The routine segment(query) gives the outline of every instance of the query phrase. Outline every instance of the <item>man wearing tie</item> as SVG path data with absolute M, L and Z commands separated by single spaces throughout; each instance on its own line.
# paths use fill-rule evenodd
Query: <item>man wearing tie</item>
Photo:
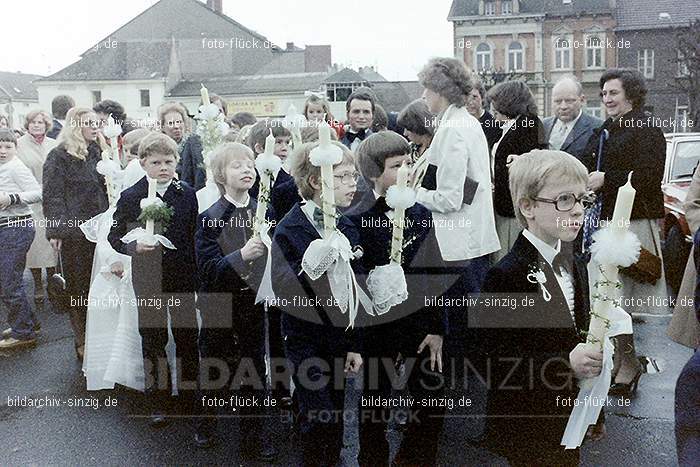
M 544 120 L 544 125 L 550 149 L 565 151 L 580 159 L 588 141 L 594 129 L 602 125 L 603 121 L 582 111 L 582 107 L 586 99 L 580 82 L 574 76 L 563 78 L 555 84 L 552 93 L 552 100 L 555 116 L 549 117 Z
M 363 140 L 372 133 L 370 128 L 372 124 L 375 107 L 376 99 L 373 93 L 369 88 L 362 87 L 355 90 L 348 98 L 346 102 L 346 110 L 349 127 L 340 142 L 354 152 Z

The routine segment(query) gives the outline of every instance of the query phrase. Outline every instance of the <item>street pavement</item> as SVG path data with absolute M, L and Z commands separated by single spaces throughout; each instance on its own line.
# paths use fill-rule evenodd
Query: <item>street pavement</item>
M 142 400 L 137 392 L 121 388 L 110 391 L 88 392 L 74 351 L 68 317 L 40 308 L 37 313 L 43 325 L 38 346 L 32 349 L 0 354 L 0 431 L 3 447 L 0 453 L 0 466 L 31 465 L 212 465 L 244 465 L 238 453 L 238 430 L 236 417 L 224 418 L 220 424 L 222 442 L 214 449 L 203 451 L 193 447 L 191 423 L 180 418 L 159 431 L 150 428 L 144 419 L 132 416 L 141 413 Z M 673 425 L 674 388 L 677 377 L 692 351 L 672 342 L 665 334 L 670 316 L 644 316 L 635 320 L 637 354 L 654 358 L 661 372 L 643 375 L 637 395 L 626 406 L 607 409 L 607 439 L 586 444 L 582 450 L 582 464 L 588 466 L 614 465 L 623 466 L 677 466 Z M 474 405 L 470 408 L 457 407 L 447 412 L 439 453 L 439 465 L 508 465 L 505 461 L 478 447 L 477 438 L 483 426 L 483 393 L 479 391 L 479 385 L 469 384 L 469 391 L 460 385 L 448 393 L 456 403 L 462 395 L 471 398 Z M 275 420 L 276 442 L 281 453 L 275 465 L 291 465 L 297 460 L 296 439 L 288 422 Z M 356 427 L 351 424 L 347 429 L 342 465 L 356 465 L 357 441 Z M 24 396 L 58 402 L 57 406 L 40 408 L 9 406 Z M 392 430 L 389 434 L 394 450 L 400 434 Z M 347 400 L 357 400 L 360 392 L 350 389 Z

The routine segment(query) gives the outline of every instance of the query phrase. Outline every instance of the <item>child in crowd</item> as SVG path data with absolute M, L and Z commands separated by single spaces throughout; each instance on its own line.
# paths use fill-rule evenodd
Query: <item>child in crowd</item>
M 0 342 L 0 350 L 16 349 L 35 345 L 38 322 L 35 318 L 24 287 L 23 276 L 26 263 L 26 257 L 35 235 L 30 204 L 42 201 L 42 190 L 32 173 L 16 156 L 17 138 L 12 131 L 0 128 L 0 296 L 8 312 L 9 328 L 3 330 Z
M 306 99 L 303 113 L 308 122 L 310 127 L 316 128 L 320 122 L 325 120 L 331 127 L 335 131 L 335 135 L 339 141 L 344 135 L 344 126 L 336 120 L 331 112 L 329 102 L 324 98 L 313 94 Z
M 360 315 L 363 326 L 363 358 L 366 371 L 364 396 L 391 397 L 394 377 L 394 364 L 400 354 L 404 360 L 407 374 L 407 387 L 415 399 L 440 398 L 443 392 L 440 382 L 442 367 L 442 343 L 446 328 L 446 316 L 443 307 L 425 306 L 431 297 L 440 295 L 443 285 L 440 280 L 441 256 L 432 224 L 432 213 L 418 203 L 405 211 L 404 245 L 401 262 L 407 283 L 408 299 L 380 316 Z M 397 172 L 401 165 L 410 163 L 410 147 L 403 137 L 391 131 L 381 131 L 371 135 L 358 147 L 357 158 L 362 174 L 374 187 L 346 214 L 359 230 L 360 240 L 364 253 L 360 261 L 365 271 L 389 264 L 392 244 L 394 210 L 388 206 L 385 198 L 387 191 L 397 180 Z M 438 441 L 442 430 L 444 408 L 425 408 L 408 417 L 409 423 L 396 459 L 397 465 L 436 465 Z M 362 408 L 360 418 L 360 450 L 359 465 L 374 466 L 388 465 L 389 445 L 385 435 L 391 410 L 375 407 Z
M 319 143 L 307 143 L 295 151 L 291 163 L 291 170 L 304 202 L 295 205 L 276 228 L 273 240 L 273 282 L 282 313 L 282 326 L 286 357 L 294 369 L 293 376 L 300 409 L 300 437 L 303 465 L 333 465 L 339 458 L 343 437 L 344 379 L 342 372 L 345 363 L 345 371 L 357 372 L 361 365 L 359 336 L 355 330 L 346 330 L 349 324 L 348 313 L 342 314 L 331 293 L 329 280 L 326 273 L 313 282 L 302 269 L 302 259 L 311 242 L 322 237 L 323 229 L 321 207 L 321 169 L 311 164 L 308 156 Z M 338 142 L 332 142 L 343 151 L 342 161 L 333 167 L 335 203 L 338 208 L 349 206 L 355 193 L 358 174 L 355 167 L 353 154 Z M 337 218 L 337 228 L 349 241 L 351 247 L 358 247 L 359 237 L 353 224 L 342 215 Z M 352 261 L 353 268 L 360 266 Z
M 593 201 L 586 189 L 587 170 L 575 157 L 560 151 L 534 150 L 517 158 L 510 168 L 509 183 L 516 215 L 524 229 L 507 255 L 487 273 L 481 294 L 480 306 L 469 311 L 469 326 L 476 329 L 490 360 L 491 374 L 487 407 L 486 445 L 507 458 L 511 465 L 579 465 L 579 449 L 566 450 L 560 444 L 573 404 L 562 404 L 562 400 L 573 401 L 577 396 L 576 378 L 593 377 L 601 373 L 602 352 L 588 351 L 584 346 L 590 311 L 587 269 L 582 259 L 573 256 L 566 243 L 575 239 L 582 225 L 584 211 Z M 507 305 L 485 307 L 488 302 Z
M 160 133 L 151 133 L 139 144 L 139 159 L 147 175 L 133 186 L 122 193 L 117 205 L 112 228 L 108 237 L 110 243 L 117 252 L 131 256 L 132 276 L 139 316 L 139 323 L 146 376 L 146 391 L 148 408 L 151 412 L 151 422 L 153 426 L 161 426 L 167 421 L 161 403 L 157 398 L 158 390 L 168 390 L 169 384 L 165 347 L 168 337 L 168 310 L 170 315 L 172 331 L 176 346 L 177 361 L 178 391 L 185 409 L 189 412 L 195 409 L 195 392 L 198 372 L 197 327 L 194 298 L 197 283 L 194 244 L 198 208 L 194 190 L 187 183 L 175 180 L 175 169 L 178 159 L 177 146 L 171 138 Z M 141 213 L 140 203 L 148 194 L 148 178 L 156 180 L 156 196 L 174 211 L 168 224 L 158 227 L 176 249 L 164 248 L 159 244 L 152 246 L 136 241 L 125 243 L 121 240 L 130 230 L 141 225 L 138 219 Z
M 256 156 L 265 152 L 265 140 L 268 136 L 271 130 L 275 139 L 274 154 L 282 160 L 283 164 L 274 182 L 272 189 L 286 182 L 292 178 L 289 174 L 287 161 L 292 137 L 290 131 L 284 127 L 281 120 L 264 119 L 259 121 L 251 128 L 247 141 L 248 146 L 252 149 Z M 258 174 L 254 184 L 249 192 L 252 197 L 257 199 L 258 195 L 260 178 Z
M 202 397 L 212 399 L 214 394 L 229 401 L 232 388 L 241 388 L 240 396 L 264 400 L 266 383 L 264 308 L 262 304 L 255 305 L 256 292 L 260 285 L 266 261 L 266 249 L 259 236 L 253 236 L 253 221 L 258 203 L 248 194 L 255 180 L 255 164 L 253 150 L 239 143 L 226 143 L 215 149 L 211 162 L 213 178 L 222 195 L 216 203 L 198 217 L 196 239 L 196 253 L 201 285 L 199 291 L 198 301 L 202 322 L 199 344 L 203 363 L 200 384 Z M 247 457 L 251 455 L 261 461 L 269 462 L 274 458 L 275 452 L 270 441 L 270 432 L 265 430 L 266 424 L 260 409 L 242 409 L 240 413 L 241 452 Z M 216 412 L 206 407 L 206 400 L 202 400 L 205 410 L 210 416 L 201 421 L 196 437 L 196 443 L 202 447 L 208 447 L 214 439 L 216 426 Z M 246 381 L 220 381 L 221 375 L 212 375 L 210 370 L 220 367 L 204 364 L 210 359 L 225 363 L 230 375 L 242 378 L 238 368 L 248 368 L 251 378 Z

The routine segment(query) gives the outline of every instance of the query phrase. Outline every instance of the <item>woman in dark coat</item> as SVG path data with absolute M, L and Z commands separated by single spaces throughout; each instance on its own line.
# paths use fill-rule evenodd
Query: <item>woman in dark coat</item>
M 636 70 L 612 69 L 605 72 L 599 82 L 602 98 L 608 118 L 600 129 L 595 130 L 589 141 L 582 160 L 590 172 L 588 185 L 602 200 L 601 222 L 612 219 L 618 189 L 627 182 L 629 173 L 633 172 L 631 182 L 636 191 L 629 229 L 636 234 L 644 248 L 661 258 L 661 253 L 658 220 L 664 216 L 664 206 L 661 188 L 665 162 L 666 144 L 662 130 L 653 124 L 653 118 L 643 111 L 647 90 L 643 76 Z M 622 306 L 627 312 L 668 313 L 668 307 L 649 304 L 648 299 L 667 297 L 666 285 L 662 266 L 661 275 L 654 285 L 640 283 L 624 275 L 619 276 L 623 285 L 622 294 L 626 299 Z M 642 371 L 634 349 L 633 335 L 617 337 L 615 366 L 619 367 L 611 393 L 626 394 L 633 392 Z M 600 169 L 597 171 L 598 147 L 602 131 L 607 129 L 608 137 L 604 143 Z M 589 268 L 592 284 L 596 280 L 594 268 Z
M 87 304 L 95 244 L 87 240 L 80 228 L 80 224 L 105 211 L 109 206 L 104 177 L 97 173 L 96 166 L 101 158 L 102 149 L 106 147 L 102 138 L 98 133 L 99 122 L 95 113 L 88 108 L 73 108 L 69 112 L 58 140 L 59 145 L 49 153 L 43 168 L 43 210 L 47 221 L 46 236 L 55 250 L 60 251 L 67 288 L 65 293 L 70 299 L 70 319 L 74 334 L 76 353 L 79 359 L 83 358 Z
M 515 216 L 508 180 L 507 159 L 509 155 L 519 155 L 529 152 L 534 149 L 548 149 L 543 125 L 537 115 L 537 108 L 534 98 L 527 85 L 520 81 L 507 81 L 499 84 L 492 88 L 488 94 L 496 120 L 502 124 L 502 135 L 493 147 L 492 167 L 494 186 L 494 206 L 496 214 L 496 226 L 502 249 L 494 254 L 494 262 L 500 260 L 512 247 L 522 228 Z

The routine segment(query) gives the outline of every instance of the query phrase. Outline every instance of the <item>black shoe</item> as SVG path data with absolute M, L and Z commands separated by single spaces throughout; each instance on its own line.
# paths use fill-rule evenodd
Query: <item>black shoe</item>
M 642 370 L 638 370 L 635 375 L 629 383 L 615 383 L 611 384 L 609 391 L 609 395 L 622 396 L 631 397 L 635 395 L 637 390 L 639 381 L 642 374 Z
M 242 441 L 241 448 L 241 456 L 249 460 L 271 463 L 278 455 L 278 450 L 274 447 L 270 441 L 260 441 L 252 439 Z
M 161 428 L 167 425 L 169 422 L 168 418 L 163 414 L 161 413 L 155 413 L 150 416 L 149 423 L 152 428 Z

